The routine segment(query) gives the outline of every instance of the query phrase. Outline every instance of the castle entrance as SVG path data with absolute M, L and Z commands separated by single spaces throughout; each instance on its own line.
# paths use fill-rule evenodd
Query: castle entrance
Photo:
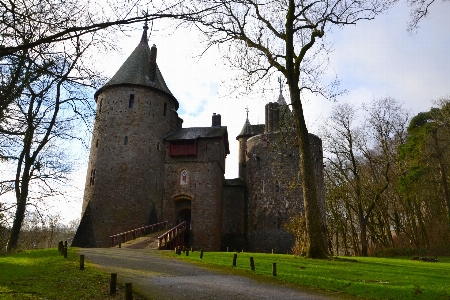
M 191 223 L 191 209 L 189 208 L 184 208 L 178 212 L 177 223 L 179 224 L 185 221 L 186 223 L 186 229 L 184 239 L 184 244 L 186 247 L 190 247 L 190 241 L 191 229 L 190 231 Z

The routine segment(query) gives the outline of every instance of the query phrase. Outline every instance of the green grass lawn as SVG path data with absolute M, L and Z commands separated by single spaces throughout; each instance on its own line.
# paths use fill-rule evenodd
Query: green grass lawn
M 349 295 L 371 299 L 443 299 L 450 300 L 450 257 L 439 258 L 440 262 L 434 263 L 411 260 L 407 258 L 376 258 L 372 257 L 336 258 L 329 260 L 319 260 L 307 259 L 290 255 L 251 253 L 238 253 L 236 269 L 251 273 L 249 257 L 253 257 L 255 264 L 255 273 L 268 277 L 272 277 L 272 263 L 277 262 L 277 279 L 297 286 L 325 290 L 345 295 Z M 203 260 L 199 258 L 199 252 L 193 252 L 187 258 L 183 252 L 181 256 L 170 254 L 184 260 L 199 262 L 206 265 L 211 264 L 232 268 L 233 252 L 204 252 Z
M 69 248 L 68 253 L 68 257 L 64 258 L 57 249 L 45 249 L 26 251 L 19 253 L 6 256 L 0 256 L 0 299 L 71 299 L 122 299 L 124 292 L 119 292 L 113 296 L 109 296 L 109 274 L 106 274 L 92 267 L 89 263 L 85 263 L 85 271 L 79 271 L 79 257 L 73 249 Z

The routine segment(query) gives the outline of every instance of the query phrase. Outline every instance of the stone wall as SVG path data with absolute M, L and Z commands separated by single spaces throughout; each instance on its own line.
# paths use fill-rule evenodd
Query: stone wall
M 247 160 L 246 164 L 248 192 L 248 239 L 250 251 L 261 251 L 268 252 L 272 249 L 278 253 L 285 253 L 290 250 L 294 242 L 293 237 L 284 229 L 284 225 L 294 216 L 303 212 L 303 201 L 301 183 L 301 179 L 299 175 L 299 153 L 294 134 L 276 132 L 255 136 L 247 140 Z M 319 205 L 324 215 L 323 178 L 323 169 L 321 140 L 314 135 L 310 135 L 310 141 L 313 145 L 312 149 L 315 162 L 319 194 Z
M 198 141 L 197 157 L 171 157 L 166 154 L 165 173 L 165 187 L 166 191 L 163 209 L 163 219 L 168 220 L 170 226 L 177 225 L 180 211 L 184 209 L 190 209 L 192 229 L 190 237 L 190 243 L 196 249 L 213 250 L 218 251 L 220 248 L 222 225 L 222 207 L 223 191 L 225 156 L 224 144 L 222 139 L 203 139 Z M 184 169 L 187 175 L 185 183 L 183 182 L 182 173 Z
M 165 152 L 162 137 L 176 129 L 178 117 L 176 111 L 176 104 L 173 97 L 154 89 L 136 86 L 114 86 L 103 90 L 97 97 L 97 109 L 87 172 L 82 217 L 91 215 L 92 231 L 94 236 L 87 240 L 95 241 L 94 245 L 77 245 L 86 246 L 105 247 L 109 245 L 109 236 L 118 233 L 145 225 L 161 219 L 164 184 L 163 179 Z M 92 210 L 87 214 L 86 209 Z
M 237 250 L 248 250 L 248 245 L 245 233 L 247 218 L 246 186 L 244 181 L 240 178 L 235 179 L 226 179 L 224 186 L 223 204 L 222 223 L 222 241 L 221 250 L 224 251 L 228 248 L 230 251 Z

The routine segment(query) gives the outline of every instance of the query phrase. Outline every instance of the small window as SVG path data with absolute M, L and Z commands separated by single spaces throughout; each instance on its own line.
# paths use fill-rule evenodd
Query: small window
M 99 142 L 99 141 L 97 138 L 96 143 L 95 145 L 97 149 Z
M 158 141 L 157 145 L 157 149 L 159 152 L 160 148 L 160 143 Z
M 279 192 L 279 184 L 277 179 L 275 186 L 275 191 L 278 192 Z
M 96 170 L 94 169 L 91 170 L 90 179 L 90 186 L 94 185 L 95 183 L 95 176 Z
M 130 94 L 129 103 L 129 108 L 133 108 L 134 106 L 134 94 Z
M 163 116 L 166 116 L 167 107 L 167 103 L 164 103 L 164 107 Z
M 128 136 L 125 136 L 124 143 L 124 145 L 127 145 L 128 143 Z

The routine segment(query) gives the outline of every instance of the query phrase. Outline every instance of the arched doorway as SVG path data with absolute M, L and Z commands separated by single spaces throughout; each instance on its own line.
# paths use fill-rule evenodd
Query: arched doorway
M 184 244 L 186 247 L 190 247 L 190 233 L 191 221 L 191 209 L 189 208 L 184 208 L 178 211 L 177 223 L 179 224 L 183 222 L 186 222 L 186 229 L 184 237 Z

